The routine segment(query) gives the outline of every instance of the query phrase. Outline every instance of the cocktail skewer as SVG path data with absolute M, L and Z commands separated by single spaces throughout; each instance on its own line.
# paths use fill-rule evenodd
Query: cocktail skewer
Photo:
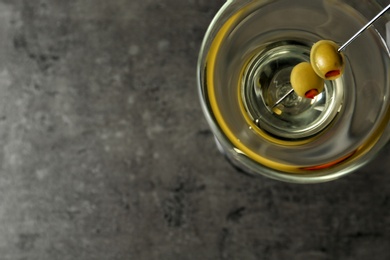
M 379 18 L 386 12 L 390 9 L 390 4 L 387 6 L 372 19 L 365 25 L 356 33 L 339 48 L 338 47 L 338 52 L 340 52 L 342 51 L 363 32 Z M 272 107 L 273 108 L 280 104 L 286 98 L 295 91 L 292 89 L 288 92 L 278 100 L 275 103 Z
M 275 103 L 272 107 L 273 108 L 280 104 L 281 102 L 291 94 L 295 91 L 294 90 L 292 87 L 288 92 Z
M 387 11 L 390 9 L 390 4 L 386 7 L 380 12 L 371 20 L 364 26 L 355 34 L 347 41 L 337 50 L 340 52 L 342 51 L 354 40 L 364 31 L 372 24 L 381 16 Z

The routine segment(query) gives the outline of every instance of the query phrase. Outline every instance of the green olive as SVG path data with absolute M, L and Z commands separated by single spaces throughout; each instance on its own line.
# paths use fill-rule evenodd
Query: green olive
M 344 59 L 344 55 L 338 51 L 338 46 L 335 42 L 327 40 L 321 40 L 314 44 L 311 50 L 310 56 L 310 60 L 314 70 L 317 74 L 319 76 L 324 79 L 328 80 L 332 80 L 336 79 L 341 76 L 344 71 L 345 64 Z
M 302 62 L 295 66 L 292 71 L 290 77 L 290 82 L 294 90 L 298 96 L 309 98 L 313 98 L 324 90 L 324 80 L 317 75 L 313 69 L 310 63 L 306 62 Z

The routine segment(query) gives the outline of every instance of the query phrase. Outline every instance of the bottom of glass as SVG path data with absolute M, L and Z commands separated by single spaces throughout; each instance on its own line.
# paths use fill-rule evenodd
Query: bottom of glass
M 325 81 L 324 91 L 312 99 L 301 97 L 294 92 L 290 92 L 292 88 L 290 81 L 291 72 L 295 65 L 302 62 L 310 60 L 310 47 L 302 43 L 294 41 L 282 41 L 271 44 L 263 49 L 249 61 L 247 68 L 243 72 L 243 79 L 241 89 L 241 98 L 246 110 L 241 113 L 247 113 L 250 118 L 255 122 L 256 126 L 276 137 L 288 140 L 295 139 L 300 139 L 314 136 L 323 130 L 336 116 L 342 105 L 343 97 L 343 81 Z M 276 103 L 284 97 L 285 97 L 280 103 Z

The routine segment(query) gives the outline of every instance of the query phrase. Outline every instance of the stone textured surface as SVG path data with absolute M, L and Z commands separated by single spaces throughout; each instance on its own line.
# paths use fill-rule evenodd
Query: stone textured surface
M 216 149 L 200 108 L 197 95 L 195 74 L 198 51 L 207 26 L 224 1 L 220 0 L 145 0 L 141 1 L 123 0 L 33 0 L 0 0 L 0 144 L 0 260 L 151 259 L 308 259 L 331 260 L 390 259 L 390 174 L 389 149 L 385 150 L 376 160 L 354 174 L 332 183 L 305 186 L 282 183 L 263 178 L 254 178 L 238 172 L 228 164 Z

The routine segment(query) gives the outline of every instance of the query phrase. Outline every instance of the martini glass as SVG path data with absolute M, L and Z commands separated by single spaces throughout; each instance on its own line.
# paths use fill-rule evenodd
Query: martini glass
M 198 63 L 198 85 L 202 108 L 220 149 L 232 163 L 250 173 L 259 174 L 283 181 L 301 183 L 315 183 L 333 180 L 352 172 L 370 161 L 390 140 L 390 98 L 390 55 L 386 40 L 386 24 L 389 20 L 389 15 L 385 14 L 344 50 L 346 64 L 344 74 L 338 79 L 324 82 L 324 91 L 313 99 L 298 96 L 294 93 L 287 95 L 291 90 L 290 77 L 292 68 L 298 63 L 310 60 L 310 48 L 316 42 L 323 39 L 331 40 L 341 45 L 385 7 L 374 1 L 295 0 L 234 0 L 226 3 L 212 21 L 203 41 Z

